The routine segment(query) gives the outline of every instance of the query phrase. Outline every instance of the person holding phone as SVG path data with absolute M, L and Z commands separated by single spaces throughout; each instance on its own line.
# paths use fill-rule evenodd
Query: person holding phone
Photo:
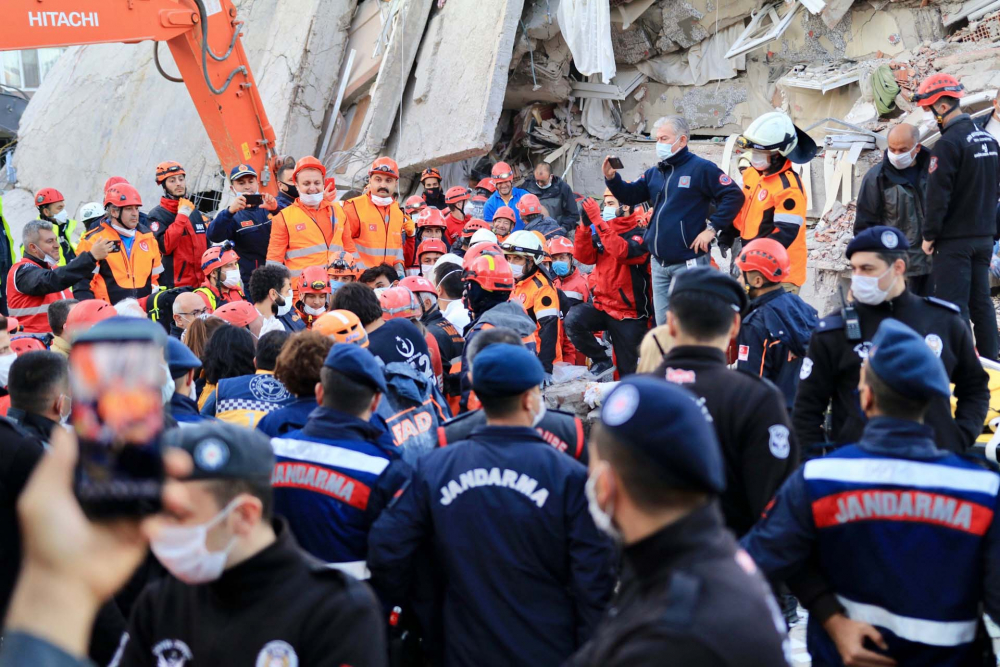
M 239 164 L 230 171 L 231 190 L 235 197 L 228 207 L 221 209 L 208 227 L 208 240 L 213 243 L 232 242 L 239 257 L 239 268 L 243 285 L 249 285 L 250 276 L 256 268 L 265 264 L 271 229 L 271 216 L 279 209 L 278 202 L 272 195 L 259 192 L 259 182 L 257 172 L 248 164 Z

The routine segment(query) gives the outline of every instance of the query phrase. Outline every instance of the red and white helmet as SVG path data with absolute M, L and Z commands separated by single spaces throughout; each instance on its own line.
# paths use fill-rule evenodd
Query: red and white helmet
M 398 286 L 386 288 L 379 291 L 378 296 L 382 309 L 383 319 L 408 318 L 406 319 L 418 318 L 422 316 L 422 307 L 418 298 L 407 287 Z
M 412 195 L 406 199 L 403 208 L 404 212 L 411 217 L 415 214 L 425 209 L 427 205 L 425 199 L 420 195 Z
M 417 228 L 437 227 L 447 229 L 447 224 L 442 215 L 440 210 L 434 207 L 429 207 L 422 210 L 416 218 L 415 223 Z
M 448 252 L 448 248 L 444 241 L 440 239 L 425 239 L 419 245 L 416 252 L 416 256 L 419 261 L 423 254 L 430 252 L 434 252 L 442 254 L 442 255 Z
M 398 287 L 403 287 L 409 289 L 413 294 L 426 293 L 437 294 L 436 289 L 429 279 L 423 276 L 414 275 L 416 276 L 407 276 L 398 283 Z
M 469 199 L 470 195 L 469 191 L 465 188 L 461 186 L 454 186 L 449 188 L 445 194 L 445 204 L 456 204 Z
M 506 182 L 513 182 L 514 178 L 513 170 L 509 164 L 505 162 L 498 162 L 492 167 L 491 174 L 494 185 L 495 184 Z

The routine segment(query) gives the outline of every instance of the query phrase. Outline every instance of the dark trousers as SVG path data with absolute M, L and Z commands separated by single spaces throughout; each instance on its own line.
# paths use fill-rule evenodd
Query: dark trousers
M 913 294 L 922 297 L 929 296 L 933 296 L 932 282 L 930 273 L 926 274 L 906 277 L 907 289 Z
M 648 328 L 648 318 L 618 320 L 589 304 L 580 303 L 572 307 L 564 320 L 564 328 L 573 345 L 586 356 L 595 362 L 608 360 L 605 350 L 596 340 L 592 332 L 609 331 L 620 377 L 635 373 L 638 357 L 638 348 Z
M 935 246 L 932 278 L 934 285 L 934 294 L 937 298 L 949 301 L 960 307 L 964 319 L 972 321 L 977 351 L 980 356 L 997 361 L 998 347 L 998 332 L 996 316 L 990 296 L 989 271 L 993 242 L 988 236 L 952 239 L 938 239 Z

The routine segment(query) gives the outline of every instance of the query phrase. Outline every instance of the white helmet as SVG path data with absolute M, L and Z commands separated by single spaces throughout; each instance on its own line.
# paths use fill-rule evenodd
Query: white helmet
M 482 242 L 498 243 L 498 238 L 490 229 L 478 229 L 471 237 L 469 242 L 470 247 Z
M 501 246 L 501 248 L 506 255 L 518 255 L 530 258 L 538 265 L 545 253 L 540 239 L 535 233 L 525 230 L 518 230 L 509 235 Z
M 80 219 L 84 221 L 102 217 L 105 213 L 104 207 L 98 202 L 90 202 L 83 205 L 80 210 Z
M 766 113 L 754 120 L 737 141 L 737 145 L 746 150 L 775 151 L 793 162 L 801 164 L 807 163 L 815 156 L 817 149 L 815 142 L 804 132 L 796 127 L 787 114 L 777 111 Z

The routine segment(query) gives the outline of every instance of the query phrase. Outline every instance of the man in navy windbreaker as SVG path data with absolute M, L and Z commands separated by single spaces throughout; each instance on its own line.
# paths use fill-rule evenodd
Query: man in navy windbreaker
M 242 164 L 234 167 L 230 174 L 230 181 L 236 197 L 227 208 L 223 208 L 208 226 L 208 240 L 213 243 L 221 243 L 226 240 L 233 242 L 239 258 L 239 267 L 244 288 L 250 284 L 250 277 L 254 269 L 265 264 L 271 229 L 271 215 L 278 211 L 278 203 L 273 196 L 264 193 L 262 206 L 249 206 L 245 197 L 248 194 L 258 194 L 259 190 L 257 174 L 251 165 Z
M 807 641 L 814 665 L 873 664 L 873 652 L 891 657 L 901 666 L 953 667 L 984 664 L 983 650 L 990 651 L 989 638 L 981 626 L 982 607 L 995 619 L 1000 611 L 1000 537 L 995 514 L 1000 476 L 970 459 L 936 448 L 932 429 L 921 422 L 931 400 L 951 395 L 945 367 L 920 335 L 896 319 L 881 322 L 862 369 L 858 396 L 868 421 L 858 444 L 843 446 L 827 457 L 810 460 L 784 483 L 767 515 L 742 539 L 742 545 L 771 581 L 783 581 L 817 565 L 830 590 L 804 602 L 810 610 Z
M 688 147 L 689 124 L 680 116 L 669 116 L 658 120 L 654 125 L 659 163 L 648 170 L 636 181 L 626 183 L 606 159 L 603 166 L 606 184 L 620 204 L 634 206 L 647 202 L 652 206 L 652 213 L 644 241 L 652 256 L 651 267 L 654 307 L 657 325 L 664 325 L 671 279 L 679 272 L 691 267 L 710 264 L 709 251 L 714 238 L 731 224 L 742 208 L 744 196 L 740 188 L 714 163 L 691 153 Z M 710 207 L 714 203 L 716 211 L 709 217 Z
M 537 356 L 520 345 L 493 344 L 483 349 L 474 360 L 473 387 L 487 415 L 487 424 L 473 431 L 468 438 L 420 457 L 409 485 L 373 525 L 369 539 L 368 564 L 376 591 L 391 605 L 405 603 L 421 559 L 421 545 L 430 545 L 442 579 L 440 600 L 431 619 L 421 619 L 421 625 L 437 629 L 442 645 L 427 647 L 448 666 L 506 667 L 510 665 L 561 665 L 589 639 L 611 595 L 614 584 L 612 543 L 597 530 L 587 508 L 585 489 L 587 470 L 583 465 L 553 448 L 531 427 L 544 407 L 539 387 L 545 375 Z

